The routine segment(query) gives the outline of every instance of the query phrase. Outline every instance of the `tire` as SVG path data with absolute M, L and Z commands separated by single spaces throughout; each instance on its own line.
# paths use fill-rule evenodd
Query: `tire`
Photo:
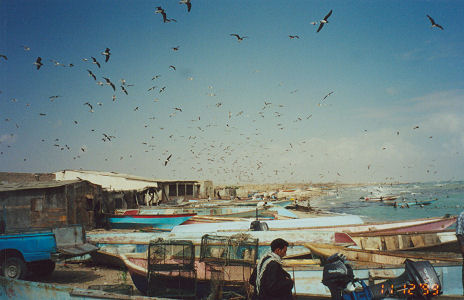
M 12 256 L 6 258 L 2 265 L 1 272 L 1 274 L 5 277 L 13 279 L 24 279 L 27 273 L 27 268 L 26 264 L 22 258 L 16 256 Z

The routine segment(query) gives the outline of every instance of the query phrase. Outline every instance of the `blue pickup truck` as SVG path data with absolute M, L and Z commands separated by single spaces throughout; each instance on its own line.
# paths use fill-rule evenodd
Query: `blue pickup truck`
M 81 256 L 97 250 L 96 246 L 86 243 L 85 231 L 81 225 L 73 225 L 71 226 L 48 229 L 38 229 L 16 230 L 8 231 L 0 235 L 0 265 L 1 275 L 9 278 L 22 279 L 29 275 L 36 275 L 43 276 L 50 275 L 54 270 L 56 261 L 77 256 Z

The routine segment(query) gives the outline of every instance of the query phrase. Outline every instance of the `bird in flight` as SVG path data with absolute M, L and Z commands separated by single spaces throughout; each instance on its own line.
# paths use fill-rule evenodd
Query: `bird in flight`
M 0 58 L 3 58 L 4 60 L 8 60 L 7 56 L 2 54 L 0 54 Z
M 172 68 L 175 72 L 176 68 L 176 67 L 172 65 L 170 65 L 169 68 Z
M 93 61 L 93 64 L 96 64 L 99 69 L 101 67 L 99 62 L 97 61 L 95 57 L 91 57 Z
M 331 15 L 332 14 L 332 10 L 330 10 L 330 12 L 323 18 L 325 19 L 320 20 L 320 24 L 317 30 L 318 33 L 322 28 L 324 25 L 324 24 L 328 23 L 328 19 Z
M 431 27 L 436 27 L 442 29 L 440 30 L 444 30 L 444 28 L 440 25 L 436 23 L 435 22 L 433 18 L 431 16 L 427 15 L 427 16 L 431 23 L 432 24 Z
M 90 110 L 90 112 L 93 112 L 93 106 L 88 102 L 87 102 L 83 104 L 89 106 Z
M 110 53 L 110 49 L 108 48 L 106 48 L 105 51 L 104 50 L 101 54 L 105 56 L 105 62 L 108 62 L 109 59 L 111 54 Z
M 105 80 L 107 85 L 110 85 L 113 89 L 115 92 L 115 85 L 111 82 L 109 78 L 103 77 Z
M 324 100 L 332 94 L 335 92 L 332 91 L 330 92 L 326 95 L 323 97 L 322 102 Z
M 32 64 L 36 65 L 38 71 L 40 68 L 43 64 L 41 61 L 42 59 L 41 57 L 37 57 L 36 61 Z
M 238 42 L 240 42 L 244 39 L 249 37 L 247 36 L 243 36 L 241 37 L 237 34 L 233 33 L 229 35 L 231 36 L 235 36 L 237 38 Z
M 166 13 L 165 13 L 164 9 L 160 6 L 158 6 L 155 11 L 155 13 L 161 13 L 163 17 L 163 21 L 164 23 L 168 22 L 167 19 Z
M 174 47 L 170 48 L 174 51 L 178 51 L 179 50 L 179 46 Z
M 297 35 L 289 35 L 290 40 L 291 39 L 296 39 L 294 38 L 299 39 L 299 36 Z
M 172 154 L 170 154 L 166 159 L 164 163 L 164 166 L 166 166 L 172 156 Z
M 182 0 L 178 3 L 182 4 L 186 4 L 187 5 L 187 9 L 189 13 L 191 9 L 191 4 L 190 0 Z
M 91 70 L 87 69 L 87 70 L 89 74 L 89 76 L 93 77 L 94 80 L 96 80 L 96 77 Z
M 122 85 L 121 84 L 121 88 L 123 92 L 127 95 L 128 95 L 128 93 L 124 86 Z

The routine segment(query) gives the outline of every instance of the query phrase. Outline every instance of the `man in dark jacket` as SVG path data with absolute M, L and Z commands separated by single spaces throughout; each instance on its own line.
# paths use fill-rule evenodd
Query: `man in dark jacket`
M 265 255 L 260 259 L 249 280 L 249 281 L 255 288 L 255 299 L 264 300 L 270 300 L 277 299 L 282 300 L 293 299 L 292 294 L 292 290 L 294 283 L 289 274 L 283 269 L 281 260 L 286 254 L 288 242 L 280 238 L 277 238 L 271 242 L 271 251 Z

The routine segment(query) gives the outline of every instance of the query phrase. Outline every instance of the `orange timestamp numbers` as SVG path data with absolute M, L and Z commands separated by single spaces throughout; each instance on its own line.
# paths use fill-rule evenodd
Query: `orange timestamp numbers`
M 441 288 L 439 284 L 434 284 L 430 286 L 426 283 L 417 285 L 412 283 L 408 283 L 403 285 L 403 286 L 399 291 L 399 293 L 408 296 L 416 295 L 419 294 L 425 296 L 434 296 L 439 295 Z M 386 295 L 391 295 L 396 294 L 393 285 L 387 286 L 383 284 L 381 286 L 381 294 Z

